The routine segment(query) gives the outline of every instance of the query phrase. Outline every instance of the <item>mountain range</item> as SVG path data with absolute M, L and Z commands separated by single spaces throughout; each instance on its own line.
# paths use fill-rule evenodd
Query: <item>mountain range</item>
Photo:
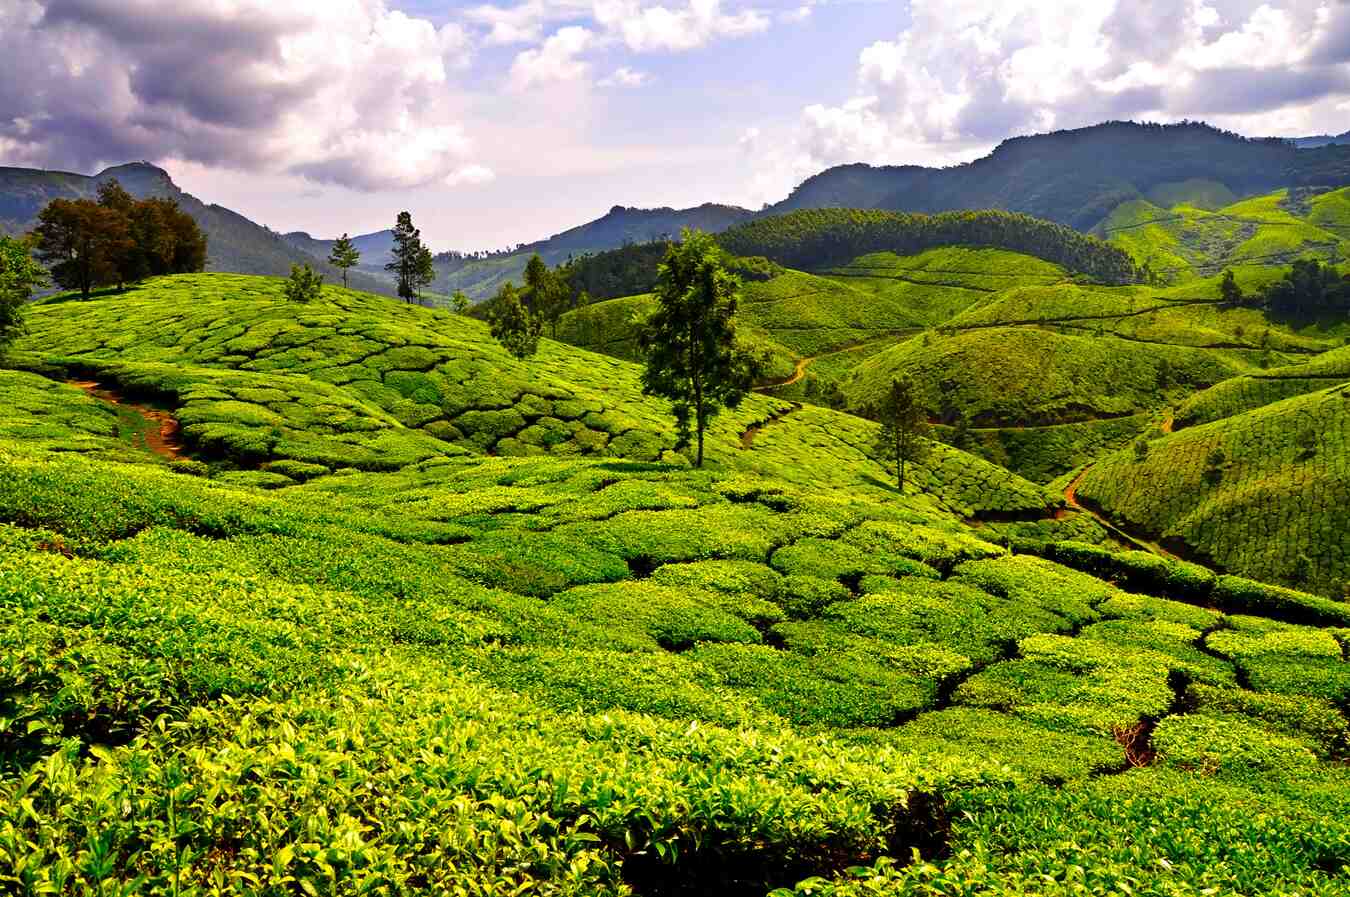
M 528 257 L 536 253 L 553 266 L 575 256 L 671 236 L 688 226 L 716 233 L 754 218 L 813 208 L 853 208 L 921 212 L 992 208 L 1021 212 L 1090 232 L 1124 204 L 1168 194 L 1181 185 L 1206 184 L 1209 191 L 1225 196 L 1249 196 L 1289 186 L 1339 187 L 1350 183 L 1350 134 L 1294 139 L 1251 139 L 1196 122 L 1168 125 L 1109 122 L 1091 127 L 1006 140 L 987 156 L 967 164 L 950 167 L 840 165 L 810 177 L 781 202 L 756 212 L 734 206 L 707 204 L 686 210 L 614 207 L 603 217 L 543 240 L 494 253 L 442 253 L 435 258 L 438 275 L 432 291 L 444 295 L 461 289 L 476 300 L 492 295 L 506 280 L 520 280 Z M 54 198 L 92 197 L 101 183 L 115 176 L 135 196 L 170 196 L 197 219 L 210 238 L 209 270 L 285 276 L 293 263 L 317 263 L 331 281 L 341 276 L 325 262 L 334 240 L 297 232 L 280 235 L 222 206 L 207 204 L 176 187 L 166 171 L 145 162 L 113 167 L 93 176 L 19 168 L 0 168 L 0 230 L 13 233 L 29 228 L 44 204 Z M 353 287 L 389 294 L 393 285 L 383 270 L 392 248 L 392 230 L 354 236 L 363 261 L 351 275 Z

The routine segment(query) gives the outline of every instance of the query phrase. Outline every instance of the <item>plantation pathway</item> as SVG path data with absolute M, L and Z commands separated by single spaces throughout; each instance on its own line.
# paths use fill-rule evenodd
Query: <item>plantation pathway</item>
M 179 422 L 167 412 L 144 405 L 126 401 L 121 394 L 94 381 L 79 381 L 73 380 L 66 383 L 79 388 L 92 397 L 118 409 L 123 409 L 141 418 L 131 441 L 136 446 L 168 460 L 177 460 L 187 457 L 185 448 L 179 436 Z
M 1083 480 L 1095 465 L 1088 464 L 1065 489 L 1064 498 L 1070 509 L 1090 515 L 1109 532 L 1118 538 L 1140 549 L 1170 560 L 1181 560 L 1176 556 L 1158 545 L 1135 537 L 1122 529 L 1096 510 L 1081 503 L 1077 497 L 1077 491 Z
M 756 391 L 770 393 L 775 390 L 784 388 L 794 385 L 803 379 L 809 367 L 818 360 L 843 354 L 862 350 L 878 343 L 892 341 L 908 336 L 913 336 L 923 331 L 917 328 L 908 328 L 901 330 L 891 331 L 879 337 L 865 340 L 813 356 L 800 359 L 796 362 L 794 373 L 787 379 L 766 384 L 756 387 Z
M 1173 434 L 1175 427 L 1175 409 L 1169 408 L 1166 412 L 1163 420 L 1160 426 L 1161 432 L 1166 435 Z
M 788 407 L 776 410 L 767 419 L 751 425 L 740 435 L 741 449 L 748 450 L 752 449 L 755 438 L 766 428 L 781 421 L 785 417 L 802 408 L 800 403 L 793 402 Z

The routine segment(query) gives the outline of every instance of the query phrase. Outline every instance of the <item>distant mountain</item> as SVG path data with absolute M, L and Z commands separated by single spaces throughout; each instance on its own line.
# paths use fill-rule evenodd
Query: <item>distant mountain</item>
M 1350 147 L 1326 146 L 1314 151 L 1300 150 L 1291 140 L 1249 139 L 1199 123 L 1164 125 L 1111 122 L 1087 128 L 1005 140 L 988 156 L 967 164 L 942 169 L 908 166 L 847 165 L 829 169 L 805 181 L 787 199 L 766 211 L 768 215 L 809 208 L 838 207 L 927 212 L 993 208 L 1022 212 L 1084 230 L 1092 229 L 1116 207 L 1164 186 L 1194 180 L 1217 182 L 1241 197 L 1290 185 L 1342 186 L 1350 183 Z
M 520 283 L 527 260 L 536 252 L 550 265 L 562 264 L 571 256 L 614 249 L 630 243 L 643 243 L 678 236 L 682 229 L 688 227 L 715 233 L 753 218 L 755 213 L 739 207 L 715 204 L 707 204 L 694 208 L 679 210 L 668 208 L 644 209 L 616 206 L 599 219 L 509 252 L 467 255 L 448 252 L 437 257 L 438 278 L 434 290 L 446 293 L 462 290 L 472 298 L 479 299 L 492 295 L 507 280 Z
M 393 231 L 389 229 L 379 232 L 351 237 L 353 245 L 361 253 L 357 269 L 382 278 L 386 277 L 383 266 L 393 257 Z M 317 239 L 304 232 L 293 232 L 282 235 L 282 239 L 292 246 L 310 255 L 326 261 L 337 239 Z
M 292 246 L 272 231 L 223 206 L 207 204 L 180 189 L 164 170 L 144 162 L 116 166 L 93 176 L 33 169 L 0 168 L 0 231 L 15 234 L 30 230 L 42 208 L 53 199 L 94 198 L 101 183 L 115 177 L 129 193 L 139 198 L 154 196 L 174 199 L 193 218 L 208 236 L 208 271 L 286 276 L 292 264 L 315 263 L 315 257 Z M 387 282 L 358 272 L 351 278 L 352 287 L 382 293 L 392 293 Z M 340 280 L 341 273 L 320 261 L 319 266 L 330 283 Z
M 1325 135 L 1292 139 L 1294 143 L 1299 149 L 1309 149 L 1332 145 L 1350 145 L 1350 130 L 1337 136 Z

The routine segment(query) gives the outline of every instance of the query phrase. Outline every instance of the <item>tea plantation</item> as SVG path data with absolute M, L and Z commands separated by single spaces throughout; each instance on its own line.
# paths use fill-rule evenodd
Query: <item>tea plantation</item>
M 761 394 L 716 419 L 702 471 L 678 454 L 668 408 L 642 396 L 634 364 L 546 340 L 536 358 L 513 360 L 471 319 L 332 288 L 307 306 L 285 303 L 274 279 L 188 274 L 149 281 L 120 295 L 36 306 L 0 380 L 0 889 L 13 894 L 884 895 L 1344 895 L 1350 888 L 1350 604 L 1148 555 L 1063 540 L 1070 533 L 1104 538 L 1089 516 L 1065 509 L 1063 495 L 955 448 L 938 447 L 901 494 L 872 453 L 876 424 L 825 408 Z M 1189 468 L 1163 459 L 1198 456 L 1222 440 L 1232 461 L 1211 500 L 1237 507 L 1270 483 L 1316 508 L 1280 544 L 1333 546 L 1346 448 L 1320 437 L 1314 479 L 1279 480 L 1300 443 L 1271 445 L 1269 469 L 1246 454 L 1256 440 L 1279 441 L 1293 419 L 1343 420 L 1347 396 L 1332 388 L 1161 436 L 1146 461 L 1112 454 L 1087 473 L 1078 494 L 1141 526 L 1157 524 L 1113 485 L 1158 469 L 1146 491 L 1164 510 L 1193 485 Z M 131 401 L 156 405 L 177 417 L 185 457 L 167 458 L 137 434 Z M 873 333 L 929 306 L 900 298 L 839 326 Z M 1195 359 L 1196 380 L 1250 375 L 1239 354 Z M 97 381 L 121 403 L 91 395 L 69 381 Z M 911 280 L 956 275 L 912 263 Z M 1233 520 L 1259 530 L 1257 512 Z

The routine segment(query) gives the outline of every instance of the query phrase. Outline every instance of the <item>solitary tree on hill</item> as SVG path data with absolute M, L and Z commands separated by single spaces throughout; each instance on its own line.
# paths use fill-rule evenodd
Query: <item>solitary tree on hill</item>
M 468 312 L 472 304 L 468 296 L 461 290 L 457 289 L 451 296 L 451 307 L 454 312 L 462 315 Z
M 341 237 L 336 240 L 328 258 L 329 264 L 341 270 L 343 279 L 343 287 L 348 288 L 348 270 L 358 264 L 360 259 L 360 252 L 355 247 L 348 234 L 344 233 Z
M 45 284 L 47 280 L 46 272 L 32 259 L 29 241 L 0 235 L 0 353 L 7 349 L 16 337 L 24 332 L 23 310 L 34 289 Z
M 414 227 L 410 213 L 406 211 L 399 213 L 393 233 L 394 247 L 392 260 L 384 267 L 396 276 L 398 296 L 411 304 L 419 295 L 420 279 L 424 272 L 423 247 L 420 237 L 420 231 Z
M 903 493 L 906 477 L 906 462 L 917 463 L 925 458 L 930 448 L 928 441 L 929 426 L 926 409 L 921 404 L 914 381 L 908 374 L 894 380 L 876 413 L 881 425 L 875 447 L 882 460 L 896 465 L 898 487 Z
M 680 243 L 670 245 L 659 269 L 655 293 L 659 306 L 640 331 L 639 344 L 647 359 L 642 381 L 645 394 L 665 397 L 672 402 L 681 447 L 688 445 L 695 434 L 697 439 L 696 466 L 702 467 L 704 456 L 704 436 L 708 423 L 723 407 L 736 409 L 748 394 L 762 367 L 760 360 L 743 350 L 737 342 L 734 322 L 741 281 L 727 270 L 725 254 L 709 234 L 685 229 Z
M 521 300 L 517 290 L 509 280 L 499 291 L 492 301 L 489 316 L 490 331 L 493 337 L 516 358 L 522 360 L 536 354 L 542 330 L 542 322 Z

